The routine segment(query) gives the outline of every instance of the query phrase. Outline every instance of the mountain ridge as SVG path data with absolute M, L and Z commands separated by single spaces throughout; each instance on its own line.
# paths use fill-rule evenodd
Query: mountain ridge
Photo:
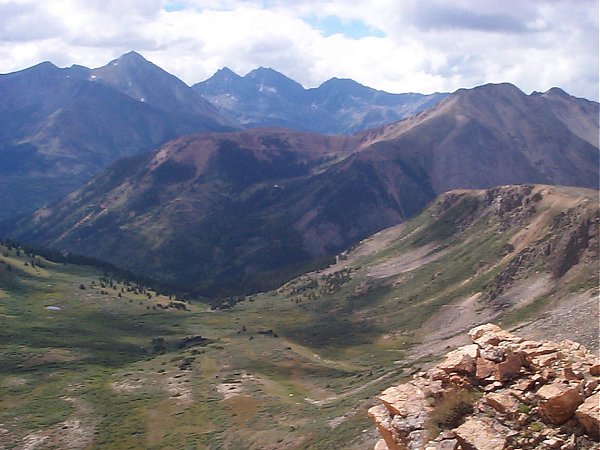
M 128 55 L 138 69 L 116 73 L 112 64 L 94 70 L 75 65 L 68 68 L 60 68 L 49 62 L 41 63 L 31 68 L 9 74 L 0 75 L 0 125 L 0 170 L 3 174 L 0 184 L 0 201 L 4 206 L 0 214 L 0 220 L 25 213 L 48 202 L 58 200 L 120 157 L 153 150 L 159 145 L 177 136 L 205 130 L 231 130 L 236 128 L 209 104 L 179 80 L 141 57 Z M 146 91 L 162 91 L 160 98 L 153 99 Z M 148 95 L 150 102 L 141 101 L 140 95 Z M 160 83 L 152 85 L 152 79 L 158 79 Z
M 127 171 L 118 164 L 64 201 L 36 213 L 34 221 L 24 220 L 13 225 L 15 237 L 120 263 L 133 272 L 142 266 L 146 276 L 165 276 L 170 282 L 197 279 L 201 273 L 208 285 L 245 285 L 250 290 L 267 288 L 263 280 L 281 281 L 307 266 L 327 258 L 371 234 L 412 217 L 442 192 L 458 188 L 482 188 L 515 183 L 547 183 L 596 187 L 598 149 L 575 134 L 549 106 L 553 99 L 529 96 L 511 85 L 490 85 L 479 89 L 460 91 L 429 110 L 395 124 L 352 136 L 327 136 L 276 129 L 258 129 L 239 132 L 190 136 L 170 142 L 154 154 L 127 165 Z M 587 109 L 582 107 L 581 132 L 597 126 L 597 117 L 588 117 Z M 161 254 L 150 260 L 136 248 Z M 579 100 L 569 97 L 568 102 L 579 105 Z
M 253 128 L 258 127 L 282 126 L 300 131 L 318 132 L 328 134 L 350 134 L 399 120 L 431 106 L 447 95 L 438 93 L 427 95 L 410 93 L 406 94 L 392 94 L 367 87 L 353 80 L 348 79 L 332 78 L 322 83 L 319 87 L 306 89 L 300 84 L 274 69 L 261 67 L 251 71 L 243 77 L 228 69 L 224 73 L 220 70 L 207 80 L 195 84 L 191 87 L 214 104 L 223 114 L 247 127 Z

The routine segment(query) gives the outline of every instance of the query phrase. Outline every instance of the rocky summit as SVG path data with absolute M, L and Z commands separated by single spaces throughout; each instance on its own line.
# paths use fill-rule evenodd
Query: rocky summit
M 381 404 L 370 409 L 368 413 L 383 438 L 375 445 L 376 450 L 402 450 L 407 449 L 454 450 L 557 449 L 567 450 L 600 448 L 600 360 L 581 344 L 568 340 L 559 342 L 526 340 L 489 323 L 472 329 L 469 334 L 472 343 L 451 351 L 441 363 L 425 372 L 418 372 L 406 383 L 388 388 L 377 397 Z

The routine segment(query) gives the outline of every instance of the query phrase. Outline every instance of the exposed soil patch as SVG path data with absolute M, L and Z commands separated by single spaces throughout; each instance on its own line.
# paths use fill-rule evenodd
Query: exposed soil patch
M 130 393 L 135 392 L 141 389 L 143 381 L 139 378 L 130 378 L 132 379 L 127 379 L 117 382 L 111 383 L 111 387 L 117 392 L 126 394 Z
M 221 384 L 217 385 L 217 390 L 224 398 L 225 401 L 235 396 L 244 394 L 246 390 L 248 383 L 255 382 L 260 382 L 260 379 L 253 375 L 246 373 L 240 375 L 239 379 L 233 379 Z
M 2 383 L 2 387 L 8 388 L 13 387 L 23 386 L 23 385 L 27 384 L 27 380 L 25 378 L 19 377 L 7 377 Z
M 92 417 L 92 408 L 88 403 L 79 398 L 73 397 L 63 397 L 62 400 L 71 403 L 75 410 L 73 417 L 70 418 L 51 427 L 31 433 L 23 438 L 21 450 L 46 449 L 64 449 L 75 450 L 88 448 L 93 443 L 94 425 Z

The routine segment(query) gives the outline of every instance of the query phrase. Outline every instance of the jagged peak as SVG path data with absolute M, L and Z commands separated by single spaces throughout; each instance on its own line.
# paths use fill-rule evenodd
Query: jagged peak
M 239 77 L 239 75 L 228 67 L 226 65 L 224 68 L 218 69 L 216 73 L 222 74 L 233 75 Z
M 264 78 L 276 80 L 283 80 L 294 83 L 300 85 L 297 82 L 280 72 L 272 68 L 268 67 L 261 66 L 252 70 L 245 75 L 244 78 L 251 79 Z
M 118 58 L 117 60 L 124 61 L 126 60 L 131 61 L 142 61 L 147 62 L 149 61 L 145 58 L 139 53 L 135 51 L 130 51 L 126 53 L 125 53 Z
M 121 55 L 117 58 L 112 60 L 107 64 L 101 67 L 92 70 L 101 69 L 111 67 L 116 67 L 122 65 L 126 67 L 141 66 L 153 66 L 158 67 L 149 61 L 140 54 L 134 51 L 130 51 Z
M 288 78 L 286 76 L 271 67 L 259 66 L 259 67 L 254 69 L 249 72 L 248 73 L 245 77 L 250 77 L 250 78 L 263 74 L 269 74 L 281 76 Z
M 293 89 L 304 90 L 303 86 L 294 80 L 272 68 L 261 66 L 251 71 L 243 77 L 246 80 L 250 80 L 256 83 L 265 83 L 274 87 L 277 86 L 286 86 L 286 88 L 292 87 Z
M 237 79 L 241 79 L 242 77 L 228 67 L 224 67 L 222 68 L 217 70 L 210 79 L 227 80 Z
M 53 63 L 49 61 L 44 61 L 31 67 L 32 68 L 47 68 L 58 69 L 58 66 L 57 66 Z
M 352 79 L 348 78 L 344 78 L 332 77 L 321 84 L 319 87 L 321 87 L 333 85 L 349 85 L 365 87 L 365 86 Z

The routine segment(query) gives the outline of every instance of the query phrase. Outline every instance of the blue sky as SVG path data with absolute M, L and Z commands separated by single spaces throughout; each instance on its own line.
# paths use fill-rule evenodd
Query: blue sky
M 341 34 L 351 39 L 359 39 L 370 36 L 381 38 L 385 37 L 385 33 L 383 31 L 370 26 L 358 19 L 344 20 L 335 16 L 327 16 L 323 18 L 312 17 L 304 18 L 303 19 L 314 28 L 319 30 L 324 36 L 330 36 L 336 34 Z

